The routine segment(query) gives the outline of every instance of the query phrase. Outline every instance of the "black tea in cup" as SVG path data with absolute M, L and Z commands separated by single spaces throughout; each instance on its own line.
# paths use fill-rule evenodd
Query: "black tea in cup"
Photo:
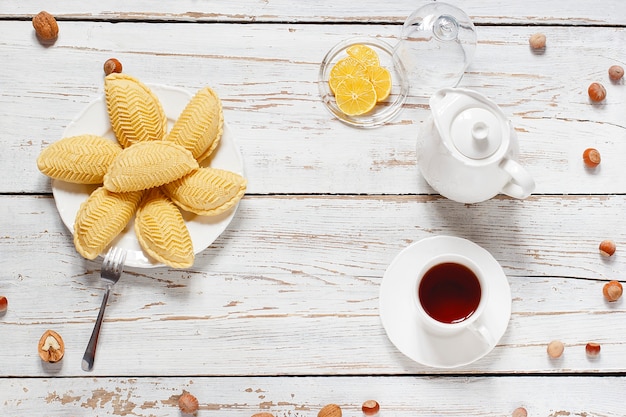
M 431 267 L 424 275 L 419 285 L 418 292 L 418 299 L 426 313 L 435 320 L 444 323 L 459 323 L 470 317 L 479 306 L 481 299 L 481 286 L 478 278 L 472 270 L 461 264 L 453 262 L 444 262 Z

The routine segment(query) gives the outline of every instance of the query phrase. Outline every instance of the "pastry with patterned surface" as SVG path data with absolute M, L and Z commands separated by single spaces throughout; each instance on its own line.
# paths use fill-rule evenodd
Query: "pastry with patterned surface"
M 167 195 L 181 208 L 196 214 L 210 216 L 220 214 L 236 205 L 245 193 L 247 182 L 245 178 L 233 172 L 209 167 L 205 167 L 194 171 L 190 174 L 167 184 L 163 187 Z
M 120 144 L 125 148 L 133 144 L 146 141 L 161 140 L 165 135 L 167 127 L 167 120 L 166 115 L 158 98 L 148 87 L 135 78 L 125 74 L 113 73 L 105 77 L 104 85 L 107 108 L 113 130 Z
M 193 265 L 194 257 L 193 244 L 181 213 L 171 200 L 164 195 L 158 188 L 147 191 L 137 211 L 135 221 L 135 232 L 142 247 L 148 254 L 160 262 L 175 268 L 185 268 Z
M 123 150 L 114 160 L 104 178 L 104 186 L 111 192 L 125 192 L 142 190 L 157 187 L 180 178 L 190 173 L 200 166 L 189 151 L 182 146 L 171 142 L 159 141 L 137 143 Z
M 111 193 L 102 186 L 91 193 L 87 200 L 82 203 L 76 217 L 74 228 L 74 243 L 77 250 L 82 256 L 88 259 L 95 259 L 113 240 L 126 226 L 132 218 L 142 198 L 143 191 L 124 193 Z
M 207 158 L 214 150 L 218 145 L 223 132 L 223 114 L 221 101 L 215 92 L 207 86 L 198 92 L 187 105 L 164 140 L 180 144 L 192 152 L 193 156 L 200 162 Z
M 50 177 L 68 182 L 82 184 L 101 184 L 105 174 L 113 161 L 122 150 L 121 146 L 105 138 L 94 135 L 83 135 L 66 138 L 52 144 L 42 151 L 37 160 L 37 166 L 42 173 Z

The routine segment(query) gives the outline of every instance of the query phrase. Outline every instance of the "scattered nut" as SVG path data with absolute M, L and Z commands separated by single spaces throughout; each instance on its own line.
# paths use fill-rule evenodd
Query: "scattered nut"
M 591 84 L 590 84 L 588 88 L 588 93 L 589 97 L 592 101 L 597 102 L 603 101 L 606 97 L 606 90 L 602 84 L 595 82 Z
M 260 412 L 262 413 L 257 413 L 251 416 L 252 417 L 274 417 L 274 415 L 270 413 L 266 412 Z
M 607 301 L 612 302 L 616 301 L 622 296 L 623 290 L 622 284 L 616 280 L 612 280 L 605 284 L 603 288 L 603 294 Z
M 5 314 L 8 308 L 8 301 L 6 297 L 4 296 L 0 296 L 0 315 Z
M 545 47 L 546 45 L 546 36 L 542 33 L 536 33 L 532 35 L 531 35 L 529 39 L 529 43 L 531 48 L 536 49 L 541 49 Z
M 57 332 L 48 329 L 41 337 L 38 344 L 38 349 L 39 355 L 44 362 L 55 363 L 59 361 L 63 358 L 65 348 L 63 340 Z
M 512 417 L 527 417 L 528 414 L 526 409 L 523 407 L 519 407 L 515 409 L 512 414 Z
M 598 150 L 593 148 L 589 148 L 584 150 L 583 155 L 583 160 L 586 166 L 593 168 L 597 167 L 600 164 L 601 160 L 601 156 Z
M 317 416 L 320 417 L 341 417 L 342 415 L 342 411 L 340 407 L 336 404 L 329 404 L 325 406 L 318 412 Z
M 555 359 L 560 357 L 563 354 L 564 350 L 564 345 L 561 341 L 555 340 L 549 343 L 547 348 L 547 352 L 550 357 Z
M 607 239 L 602 241 L 599 246 L 599 250 L 601 255 L 606 257 L 610 257 L 611 256 L 615 253 L 616 249 L 616 245 L 614 241 L 610 240 Z
M 120 61 L 115 58 L 111 58 L 104 62 L 103 68 L 106 76 L 112 73 L 121 73 L 122 71 L 122 65 Z
M 590 342 L 586 344 L 586 354 L 590 357 L 597 357 L 600 353 L 601 348 L 600 344 L 594 342 Z
M 32 20 L 32 24 L 36 32 L 37 36 L 41 39 L 46 41 L 50 41 L 56 39 L 58 35 L 59 28 L 56 19 L 51 14 L 45 11 L 41 11 L 41 12 L 34 16 Z
M 616 81 L 620 80 L 624 75 L 624 70 L 621 66 L 617 65 L 614 65 L 610 67 L 608 71 L 609 77 L 611 80 Z
M 361 408 L 363 413 L 363 414 L 367 416 L 371 416 L 375 415 L 379 412 L 380 408 L 380 406 L 378 402 L 374 400 L 368 400 L 364 402 L 363 403 Z
M 197 398 L 185 390 L 182 395 L 179 397 L 178 402 L 179 407 L 182 412 L 188 414 L 193 414 L 197 412 L 199 408 L 199 404 Z

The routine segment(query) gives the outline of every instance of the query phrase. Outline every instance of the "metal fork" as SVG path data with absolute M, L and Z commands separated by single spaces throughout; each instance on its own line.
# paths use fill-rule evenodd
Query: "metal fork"
M 121 276 L 123 270 L 126 257 L 126 250 L 116 247 L 111 247 L 105 256 L 101 268 L 101 278 L 106 282 L 106 291 L 104 295 L 98 316 L 82 361 L 81 367 L 84 371 L 88 371 L 92 370 L 94 363 L 97 344 L 105 310 L 112 286 L 117 283 Z

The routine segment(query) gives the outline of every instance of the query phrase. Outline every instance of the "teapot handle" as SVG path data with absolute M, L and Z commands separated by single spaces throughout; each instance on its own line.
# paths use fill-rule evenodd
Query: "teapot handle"
M 535 182 L 526 169 L 522 167 L 519 163 L 511 159 L 507 158 L 501 162 L 500 166 L 504 171 L 510 175 L 511 179 L 502 189 L 502 193 L 515 198 L 522 199 L 527 198 L 534 190 L 535 186 Z

